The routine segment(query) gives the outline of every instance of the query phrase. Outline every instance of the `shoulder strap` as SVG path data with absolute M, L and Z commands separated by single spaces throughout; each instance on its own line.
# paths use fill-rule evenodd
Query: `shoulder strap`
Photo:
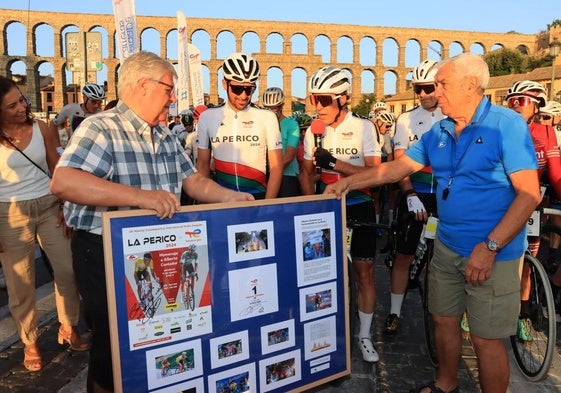
M 11 141 L 11 139 L 4 136 L 4 139 L 13 147 L 19 152 L 30 162 L 42 172 L 50 178 L 52 177 L 41 167 L 28 156 L 18 147 Z

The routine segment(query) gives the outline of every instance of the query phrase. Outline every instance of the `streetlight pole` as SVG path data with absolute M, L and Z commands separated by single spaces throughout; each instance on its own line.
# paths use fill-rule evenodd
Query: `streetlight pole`
M 559 54 L 561 49 L 561 42 L 560 42 L 556 39 L 555 39 L 549 44 L 550 54 L 551 58 L 552 56 L 552 70 L 551 85 L 549 93 L 549 99 L 550 101 L 554 99 L 555 74 L 555 69 L 556 67 L 555 62 L 556 58 Z

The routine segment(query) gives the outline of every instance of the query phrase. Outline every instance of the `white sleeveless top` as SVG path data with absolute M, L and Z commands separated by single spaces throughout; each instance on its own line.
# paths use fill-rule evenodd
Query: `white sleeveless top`
M 31 200 L 50 194 L 49 186 L 50 182 L 50 178 L 42 172 L 18 151 L 0 144 L 0 202 L 7 202 Z M 46 151 L 43 137 L 37 122 L 34 121 L 31 141 L 23 152 L 48 173 L 48 166 L 46 162 Z

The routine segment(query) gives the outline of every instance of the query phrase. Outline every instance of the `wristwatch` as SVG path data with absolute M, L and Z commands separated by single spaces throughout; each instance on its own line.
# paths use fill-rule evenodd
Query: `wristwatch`
M 488 250 L 493 252 L 497 252 L 499 251 L 499 247 L 498 243 L 494 240 L 487 238 L 486 245 Z

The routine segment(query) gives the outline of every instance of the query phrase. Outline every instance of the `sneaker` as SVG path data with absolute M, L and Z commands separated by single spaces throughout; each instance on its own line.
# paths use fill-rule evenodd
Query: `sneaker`
M 362 353 L 364 361 L 373 363 L 379 361 L 379 356 L 377 352 L 373 347 L 373 346 L 372 342 L 370 338 L 362 338 L 360 339 L 359 340 L 359 347 Z
M 463 332 L 468 333 L 470 331 L 466 312 L 464 312 L 460 323 L 460 326 Z
M 532 323 L 530 319 L 528 318 L 519 318 L 518 321 L 517 334 L 518 338 L 522 341 L 529 342 L 533 340 L 532 333 Z
M 401 323 L 401 318 L 396 314 L 390 314 L 386 319 L 385 324 L 386 328 L 384 332 L 386 334 L 395 334 L 399 330 Z

